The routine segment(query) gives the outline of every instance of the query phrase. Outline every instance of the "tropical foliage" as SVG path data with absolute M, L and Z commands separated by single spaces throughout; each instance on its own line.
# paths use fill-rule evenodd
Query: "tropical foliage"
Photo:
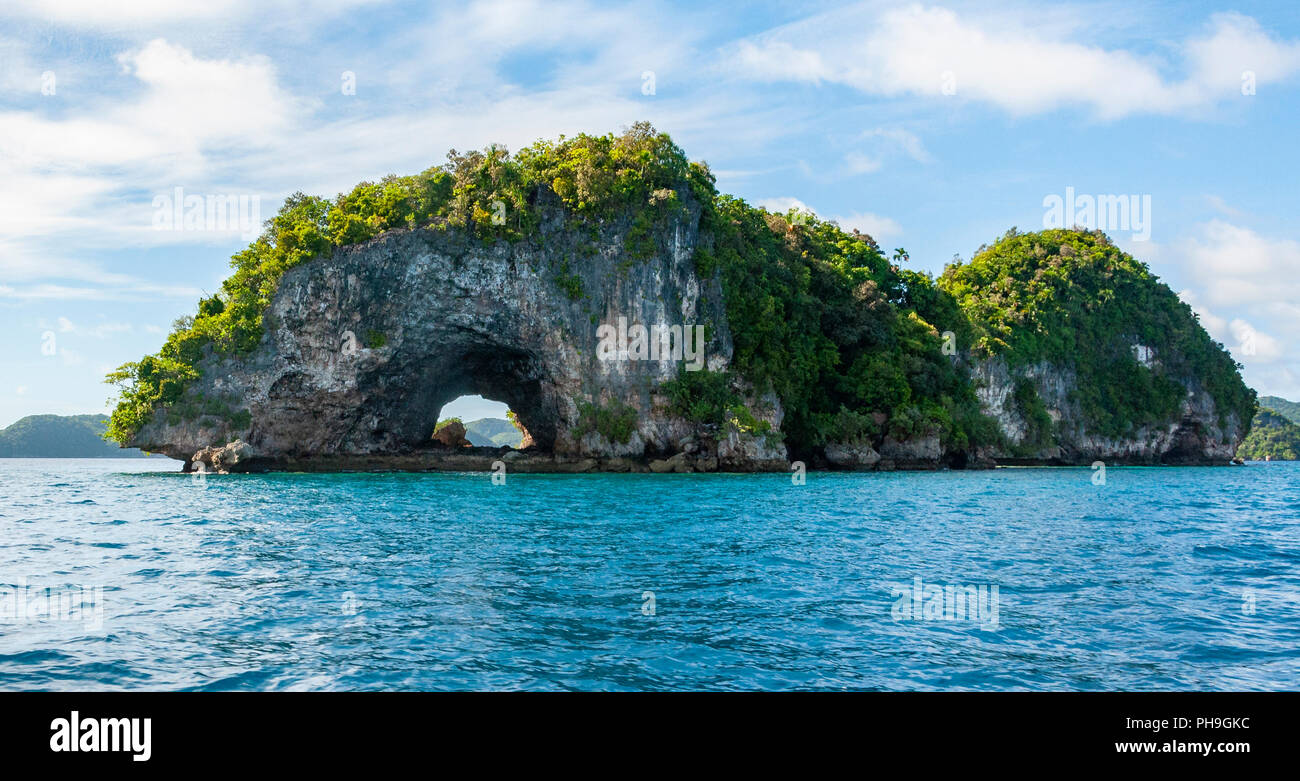
M 769 383 L 780 397 L 786 413 L 783 429 L 795 449 L 854 438 L 865 440 L 888 434 L 898 438 L 937 433 L 954 450 L 996 439 L 994 423 L 980 414 L 972 386 L 954 358 L 944 354 L 942 330 L 967 331 L 956 305 L 925 275 L 890 264 L 870 236 L 842 231 L 837 225 L 801 211 L 775 215 L 714 191 L 706 169 L 693 169 L 692 185 L 704 207 L 704 227 L 713 238 L 712 247 L 700 250 L 696 263 L 701 274 L 721 273 L 735 349 L 733 367 L 743 377 L 761 386 Z M 702 380 L 684 377 L 669 389 L 675 405 L 717 417 L 729 402 Z M 896 262 L 906 260 L 905 250 L 895 252 Z
M 104 415 L 90 414 L 69 416 L 47 415 L 27 416 L 0 430 L 0 458 L 104 458 L 139 457 L 146 455 L 139 450 L 121 448 L 104 440 L 103 435 L 108 418 Z
M 1284 398 L 1275 396 L 1263 396 L 1258 399 L 1259 408 L 1266 408 L 1279 414 L 1291 422 L 1300 425 L 1300 403 L 1290 401 Z
M 1163 423 L 1177 414 L 1187 391 L 1180 379 L 1196 377 L 1213 397 L 1221 417 L 1235 411 L 1242 422 L 1252 418 L 1256 396 L 1240 379 L 1238 366 L 1226 350 L 1202 329 L 1194 312 L 1140 262 L 1118 249 L 1099 231 L 1053 230 L 1024 234 L 1012 229 L 991 247 L 982 248 L 968 264 L 952 263 L 937 282 L 939 290 L 951 296 L 971 322 L 974 354 L 1003 357 L 1012 368 L 1043 362 L 1073 369 L 1077 379 L 1074 391 L 1091 431 L 1121 437 L 1140 425 Z M 1139 361 L 1138 349 L 1158 345 L 1153 360 Z
M 1261 407 L 1255 416 L 1249 433 L 1238 449 L 1237 456 L 1249 460 L 1300 460 L 1300 426 L 1273 409 Z
M 262 318 L 285 272 L 307 260 L 346 245 L 363 242 L 391 229 L 423 227 L 465 230 L 484 240 L 522 240 L 537 228 L 540 203 L 550 197 L 572 213 L 595 222 L 627 211 L 633 214 L 631 233 L 642 233 L 680 204 L 676 188 L 684 185 L 690 163 L 671 138 L 640 122 L 620 135 L 585 135 L 535 143 L 512 156 L 500 145 L 469 153 L 449 152 L 446 164 L 408 177 L 389 176 L 378 182 L 365 182 L 331 200 L 299 193 L 290 196 L 256 241 L 232 257 L 233 272 L 216 294 L 200 301 L 196 315 L 179 319 L 159 353 L 122 366 L 106 378 L 120 390 L 107 435 L 124 444 L 161 408 L 170 408 L 181 400 L 185 388 L 198 377 L 200 360 L 213 352 L 236 354 L 250 352 L 264 335 Z M 571 298 L 582 298 L 581 280 L 560 270 L 555 283 Z M 366 334 L 367 346 L 382 346 L 387 338 L 378 332 Z
M 1190 309 L 1141 265 L 1098 233 L 1060 230 L 1029 234 L 1010 232 L 969 262 L 950 265 L 939 280 L 906 268 L 908 252 L 900 246 L 888 258 L 872 238 L 800 211 L 777 215 L 718 192 L 707 165 L 690 162 L 668 136 L 641 122 L 622 134 L 542 140 L 512 155 L 499 145 L 468 153 L 450 151 L 445 164 L 416 175 L 363 183 L 331 200 L 299 194 L 290 197 L 259 238 L 232 258 L 233 273 L 217 293 L 200 301 L 196 315 L 180 319 L 159 353 L 123 366 L 108 377 L 121 390 L 108 435 L 125 444 L 161 408 L 171 420 L 212 415 L 247 426 L 247 410 L 182 397 L 206 355 L 250 352 L 264 336 L 263 317 L 285 272 L 306 260 L 399 228 L 457 229 L 484 241 L 532 241 L 548 203 L 595 228 L 612 220 L 622 225 L 629 261 L 655 252 L 655 227 L 691 198 L 701 207 L 701 243 L 694 261 L 703 277 L 720 276 L 734 349 L 731 374 L 688 372 L 663 387 L 675 411 L 695 421 L 763 429 L 739 398 L 737 376 L 779 396 L 786 414 L 782 429 L 796 452 L 828 442 L 938 435 L 952 451 L 1000 441 L 997 425 L 981 413 L 962 353 L 1005 358 L 1014 368 L 1042 361 L 1070 366 L 1077 374 L 1079 401 L 1094 429 L 1119 436 L 1140 424 L 1168 420 L 1186 394 L 1179 378 L 1198 377 L 1224 412 L 1253 415 L 1254 399 L 1225 350 L 1206 335 Z M 631 407 L 586 405 L 581 408 L 580 428 L 625 443 L 636 426 Z M 1052 423 L 1027 382 L 1014 399 L 1039 443 L 1050 440 Z M 557 292 L 577 301 L 585 297 L 581 279 L 561 263 L 552 273 Z M 1135 358 L 1133 345 L 1159 345 L 1158 366 L 1146 366 Z M 370 331 L 365 344 L 382 348 L 386 335 Z

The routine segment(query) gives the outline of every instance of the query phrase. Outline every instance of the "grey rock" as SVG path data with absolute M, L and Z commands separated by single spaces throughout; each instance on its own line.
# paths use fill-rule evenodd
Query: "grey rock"
M 132 440 L 136 445 L 181 459 L 240 439 L 250 445 L 266 468 L 300 468 L 316 459 L 320 464 L 410 462 L 403 459 L 428 447 L 440 407 L 461 395 L 477 394 L 508 403 L 527 433 L 522 445 L 559 458 L 641 460 L 650 452 L 675 453 L 681 440 L 700 442 L 713 437 L 699 425 L 672 415 L 657 387 L 677 376 L 684 362 L 665 355 L 656 360 L 600 360 L 597 329 L 602 324 L 709 325 L 704 359 L 712 370 L 726 370 L 733 351 L 719 277 L 700 278 L 693 264 L 701 212 L 689 193 L 681 192 L 684 209 L 666 217 L 654 231 L 658 252 L 647 258 L 629 256 L 625 240 L 632 218 L 608 221 L 595 231 L 554 204 L 542 205 L 539 233 L 530 241 L 486 243 L 457 230 L 396 230 L 304 263 L 286 272 L 264 318 L 267 334 L 248 355 L 211 354 L 199 364 L 203 375 L 185 391 L 191 400 L 222 398 L 251 413 L 247 428 L 211 418 L 175 423 L 160 409 Z M 729 470 L 767 468 L 753 461 L 785 460 L 785 450 L 756 435 L 729 431 L 716 455 Z M 635 430 L 627 442 L 614 442 L 580 426 L 584 404 L 625 405 L 636 411 Z M 782 408 L 745 390 L 757 413 L 779 432 Z M 561 269 L 581 284 L 560 285 Z

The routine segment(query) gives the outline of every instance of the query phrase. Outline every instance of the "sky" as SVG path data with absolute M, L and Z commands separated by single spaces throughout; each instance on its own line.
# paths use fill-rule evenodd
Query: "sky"
M 642 119 L 671 134 L 692 159 L 708 161 L 722 190 L 775 210 L 799 206 L 872 234 L 887 251 L 905 247 L 912 267 L 936 273 L 1014 227 L 1034 231 L 1063 221 L 1101 228 L 1177 291 L 1242 365 L 1247 382 L 1262 393 L 1300 399 L 1300 220 L 1300 5 L 1294 2 L 906 3 L 751 3 L 724 7 L 694 2 L 386 2 L 382 0 L 135 0 L 124 9 L 100 0 L 8 0 L 0 10 L 0 330 L 0 426 L 29 414 L 107 412 L 112 391 L 103 375 L 160 347 L 173 322 L 218 288 L 236 253 L 295 190 L 328 197 L 389 173 L 411 174 L 443 162 L 447 151 L 503 144 L 512 149 L 561 134 L 616 132 Z M 177 200 L 213 205 L 228 197 L 244 209 L 226 225 L 172 220 Z M 471 419 L 486 409 L 471 406 L 454 411 Z

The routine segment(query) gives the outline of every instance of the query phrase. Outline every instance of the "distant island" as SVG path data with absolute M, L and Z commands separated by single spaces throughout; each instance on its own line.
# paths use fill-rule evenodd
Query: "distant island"
M 137 458 L 151 455 L 134 448 L 123 449 L 103 438 L 109 417 L 102 414 L 92 414 L 65 416 L 48 414 L 27 416 L 0 431 L 0 458 Z
M 1248 460 L 1282 460 L 1289 461 L 1300 460 L 1300 404 L 1275 396 L 1267 396 L 1259 398 L 1259 409 L 1253 420 L 1250 432 L 1237 451 L 1239 457 Z
M 517 447 L 522 443 L 523 435 L 509 420 L 498 418 L 483 418 L 464 423 L 466 438 L 472 446 L 497 447 Z

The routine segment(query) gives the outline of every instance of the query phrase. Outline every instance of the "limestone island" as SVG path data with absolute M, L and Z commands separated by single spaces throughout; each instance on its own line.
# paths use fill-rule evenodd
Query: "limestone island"
M 512 471 L 786 471 L 798 460 L 812 468 L 871 470 L 988 467 L 1000 464 L 1228 464 L 1249 428 L 1257 402 L 1228 352 L 1205 332 L 1187 303 L 1100 232 L 1072 229 L 1008 233 L 935 277 L 908 268 L 905 250 L 886 254 L 871 237 L 804 212 L 772 213 L 718 192 L 707 164 L 690 161 L 668 136 L 640 122 L 619 135 L 562 137 L 510 153 L 500 146 L 448 155 L 448 162 L 417 175 L 365 183 L 333 199 L 293 194 L 252 245 L 232 257 L 233 275 L 189 317 L 180 319 L 160 351 L 109 374 L 119 393 L 107 434 L 123 446 L 162 453 L 205 471 L 490 470 L 497 461 Z M 433 436 L 441 406 L 468 393 L 508 403 L 525 438 L 519 448 L 471 447 L 460 437 Z

